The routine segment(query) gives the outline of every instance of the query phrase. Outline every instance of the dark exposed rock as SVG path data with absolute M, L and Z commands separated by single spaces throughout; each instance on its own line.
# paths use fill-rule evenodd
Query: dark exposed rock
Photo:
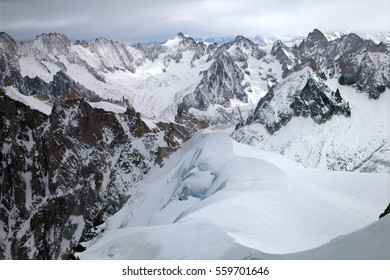
M 134 47 L 138 50 L 148 59 L 152 61 L 155 61 L 159 56 L 165 52 L 166 52 L 167 48 L 161 45 L 146 45 L 139 43 Z
M 309 79 L 299 95 L 295 96 L 293 101 L 290 105 L 290 107 L 293 111 L 295 116 L 311 117 L 316 123 L 320 124 L 325 122 L 330 119 L 334 115 L 344 115 L 348 118 L 350 115 L 350 109 L 348 105 L 343 106 L 341 97 L 338 89 L 334 92 L 332 92 L 332 97 L 334 97 L 334 103 L 325 93 L 325 89 L 312 79 Z
M 237 36 L 233 42 L 228 43 L 221 46 L 222 49 L 227 50 L 230 52 L 233 59 L 240 62 L 247 61 L 249 56 L 250 56 L 258 60 L 262 58 L 266 55 L 265 51 L 260 48 L 259 45 L 256 44 L 247 38 L 243 36 Z
M 54 75 L 53 80 L 49 85 L 49 89 L 50 95 L 55 98 L 59 96 L 67 98 L 71 98 L 74 99 L 83 97 L 91 101 L 99 101 L 100 97 L 93 92 L 85 88 L 85 87 L 71 79 L 71 78 L 61 70 Z
M 297 62 L 297 50 L 293 50 L 289 48 L 284 44 L 280 41 L 276 41 L 271 50 L 271 54 L 279 61 L 282 66 L 283 73 L 282 77 L 284 78 L 288 76 L 292 71 L 290 71 L 294 66 Z M 294 69 L 294 71 L 298 70 L 300 69 Z
M 389 68 L 389 46 L 383 43 L 376 44 L 369 40 L 365 40 L 353 33 L 344 35 L 337 39 L 329 42 L 321 31 L 314 29 L 301 43 L 298 48 L 292 47 L 288 47 L 280 42 L 276 42 L 273 47 L 271 53 L 282 65 L 283 73 L 283 78 L 308 66 L 316 71 L 320 71 L 331 77 L 338 76 L 341 85 L 354 85 L 358 91 L 362 91 L 368 93 L 368 97 L 375 99 L 379 98 L 386 88 L 390 88 L 390 78 L 389 71 L 383 70 Z
M 69 52 L 68 48 L 71 44 L 69 40 L 66 35 L 58 33 L 50 33 L 48 34 L 44 33 L 37 36 L 36 35 L 36 40 L 38 44 L 43 45 L 45 49 L 44 51 L 51 53 L 55 51 L 57 53 L 61 54 L 65 54 L 69 53 Z
M 54 98 L 60 95 L 68 95 L 73 94 L 76 90 L 78 93 L 78 97 L 84 97 L 93 100 L 100 100 L 97 95 L 74 81 L 62 71 L 57 72 L 53 77 L 53 81 L 49 84 L 38 77 L 22 77 L 18 60 L 20 56 L 18 46 L 12 38 L 5 33 L 0 33 L 0 85 L 8 86 L 13 85 L 22 93 L 26 95 L 33 95 L 39 93 L 44 93 Z M 33 52 L 36 59 L 43 61 L 50 61 L 48 53 L 52 53 L 56 57 L 59 55 L 65 55 L 71 63 L 77 63 L 86 66 L 87 70 L 99 80 L 105 80 L 93 68 L 87 67 L 87 63 L 79 58 L 71 54 L 69 50 L 70 42 L 66 36 L 58 33 L 40 34 L 31 46 L 21 45 L 21 53 L 29 51 Z M 62 62 L 57 60 L 52 62 L 56 64 L 62 69 L 66 69 Z
M 198 42 L 200 43 L 197 43 L 195 49 L 195 53 L 193 57 L 191 62 L 193 67 L 193 62 L 199 59 L 205 55 L 210 51 L 210 49 L 207 45 L 202 42 Z
M 390 213 L 390 202 L 389 204 L 382 214 L 380 214 L 379 218 L 383 218 L 385 216 Z
M 81 45 L 82 47 L 87 48 L 89 47 L 89 43 L 88 42 L 84 40 L 80 41 L 81 40 L 76 40 L 74 43 L 74 45 Z
M 319 124 L 323 123 L 330 119 L 335 115 L 342 115 L 348 118 L 351 113 L 349 105 L 342 98 L 338 89 L 334 92 L 330 90 L 316 73 L 309 69 L 307 70 L 302 70 L 300 74 L 293 77 L 289 77 L 286 81 L 271 88 L 263 98 L 259 102 L 253 115 L 248 118 L 246 124 L 256 123 L 260 123 L 264 125 L 268 132 L 272 134 L 288 123 L 293 116 L 302 116 L 306 118 L 310 117 L 315 122 Z
M 0 146 L 4 147 L 0 154 L 0 229 L 0 259 L 59 259 L 65 253 L 77 249 L 77 244 L 93 236 L 94 228 L 104 222 L 106 218 L 119 210 L 129 197 L 127 191 L 146 174 L 156 162 L 161 163 L 162 159 L 191 137 L 200 127 L 199 123 L 184 110 L 177 118 L 177 123 L 171 124 L 160 123 L 156 129 L 152 130 L 143 122 L 140 114 L 130 107 L 123 113 L 115 113 L 92 107 L 89 103 L 82 99 L 57 99 L 49 116 L 9 97 L 0 88 Z M 160 134 L 166 142 L 166 146 L 161 145 Z M 73 258 L 68 253 L 63 258 Z
M 125 44 L 121 44 L 105 38 L 97 38 L 94 42 L 90 44 L 90 50 L 97 55 L 100 59 L 104 67 L 108 71 L 113 72 L 119 70 L 127 70 L 135 74 L 136 67 L 141 65 L 143 63 L 143 59 L 138 60 L 134 56 L 129 50 Z M 119 62 L 114 64 L 113 61 Z
M 182 33 L 180 33 L 177 35 L 180 40 L 179 44 L 178 45 L 178 50 L 182 52 L 185 51 L 191 50 L 195 50 L 197 44 L 194 39 L 188 36 L 186 36 Z
M 224 51 L 221 51 L 213 62 L 208 70 L 202 72 L 203 78 L 193 93 L 186 96 L 183 100 L 183 102 L 186 106 L 195 108 L 201 110 L 206 110 L 211 105 L 216 105 L 229 106 L 231 99 L 236 98 L 246 103 L 248 98 L 242 83 L 244 78 L 244 74 L 234 62 L 228 53 Z

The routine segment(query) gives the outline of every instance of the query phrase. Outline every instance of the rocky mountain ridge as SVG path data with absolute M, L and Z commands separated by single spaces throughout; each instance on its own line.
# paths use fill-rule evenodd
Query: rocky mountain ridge
M 58 94 L 50 88 L 49 84 L 55 75 L 68 74 L 67 84 L 72 85 L 72 78 L 75 90 L 80 96 L 96 100 L 100 97 L 108 98 L 103 93 L 103 87 L 116 93 L 110 97 L 121 99 L 125 94 L 125 90 L 107 80 L 108 74 L 126 71 L 135 75 L 151 62 L 162 66 L 156 75 L 168 71 L 172 62 L 186 67 L 197 68 L 199 64 L 204 64 L 206 68 L 192 71 L 194 75 L 203 73 L 207 70 L 213 72 L 222 58 L 230 63 L 223 65 L 218 77 L 223 80 L 228 76 L 231 83 L 216 87 L 215 75 L 209 75 L 192 86 L 187 93 L 175 92 L 177 100 L 176 107 L 182 99 L 186 99 L 185 104 L 196 109 L 202 107 L 199 102 L 230 107 L 229 101 L 236 97 L 245 104 L 251 99 L 245 89 L 254 93 L 257 101 L 269 88 L 269 83 L 280 82 L 292 73 L 308 66 L 328 78 L 337 77 L 342 85 L 353 85 L 358 91 L 367 92 L 370 98 L 378 98 L 385 89 L 390 87 L 390 78 L 384 69 L 388 68 L 389 46 L 383 43 L 376 44 L 372 41 L 364 40 L 355 34 L 351 33 L 331 41 L 320 31 L 315 29 L 297 46 L 288 47 L 280 41 L 275 42 L 270 52 L 262 44 L 256 44 L 242 36 L 236 37 L 234 41 L 220 45 L 197 42 L 189 36 L 179 33 L 177 38 L 161 46 L 147 46 L 139 44 L 133 47 L 100 37 L 91 43 L 79 41 L 72 44 L 65 35 L 56 33 L 42 34 L 37 36 L 35 42 L 24 44 L 17 44 L 9 35 L 2 33 L 0 37 L 2 47 L 1 64 L 2 73 L 0 83 L 4 85 L 15 85 L 23 94 L 30 95 L 45 91 L 50 97 Z M 249 69 L 251 57 L 259 61 L 257 69 L 271 69 L 272 76 L 254 77 Z M 205 100 L 205 95 L 200 93 L 200 89 L 207 85 L 208 89 L 213 88 L 219 91 L 209 100 Z M 92 80 L 79 76 L 80 71 L 92 76 Z M 182 57 L 187 54 L 191 55 L 190 66 Z M 243 70 L 241 72 L 232 66 L 232 62 Z M 282 70 L 282 75 L 276 75 L 280 66 Z M 275 59 L 279 63 L 275 65 L 271 62 Z M 226 93 L 226 98 L 217 97 Z M 232 86 L 235 93 L 229 93 Z M 197 95 L 196 101 L 191 95 Z M 191 98 L 194 104 L 188 104 Z M 80 87 L 74 85 L 83 85 L 85 89 Z M 254 102 L 252 109 L 258 102 Z M 262 79 L 268 82 L 263 84 Z
M 182 114 L 175 123 L 157 123 L 152 129 L 142 120 L 140 114 L 130 107 L 124 108 L 122 112 L 114 112 L 99 108 L 83 99 L 59 99 L 55 102 L 50 115 L 34 109 L 8 95 L 17 89 L 9 88 L 0 92 L 1 107 L 0 129 L 1 133 L 0 144 L 2 151 L 0 158 L 1 189 L 0 259 L 58 259 L 67 251 L 73 248 L 81 240 L 88 238 L 92 229 L 118 210 L 129 196 L 128 192 L 149 170 L 153 165 L 178 147 L 198 129 L 197 124 Z M 186 121 L 186 128 L 181 124 Z

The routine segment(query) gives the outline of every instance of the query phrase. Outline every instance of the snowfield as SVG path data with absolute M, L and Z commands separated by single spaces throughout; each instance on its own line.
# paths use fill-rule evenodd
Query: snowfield
M 40 100 L 37 98 L 33 96 L 27 96 L 20 93 L 15 87 L 11 86 L 7 87 L 5 87 L 5 94 L 11 98 L 15 100 L 19 101 L 33 109 L 37 110 L 47 115 L 50 115 L 52 110 L 52 105 Z
M 161 168 L 157 167 L 130 193 L 131 197 L 124 207 L 101 226 L 102 234 L 85 244 L 87 250 L 77 255 L 82 259 L 221 259 L 256 258 L 310 258 L 310 253 L 290 254 L 313 249 L 330 242 L 329 254 L 322 254 L 323 249 L 314 250 L 313 257 L 338 258 L 338 242 L 345 244 L 339 256 L 354 258 L 363 257 L 353 251 L 349 254 L 348 248 L 365 236 L 354 233 L 354 239 L 348 240 L 348 234 L 374 223 L 386 207 L 390 197 L 390 176 L 386 174 L 377 174 L 322 171 L 307 168 L 276 153 L 262 151 L 234 141 L 225 133 L 207 131 L 198 134 L 167 159 Z M 388 218 L 373 225 L 374 229 L 389 230 Z M 390 258 L 390 252 L 383 252 L 377 255 L 373 252 L 369 258 Z M 389 236 L 381 234 L 376 244 L 389 241 Z M 344 234 L 340 241 L 330 241 Z
M 390 90 L 386 90 L 378 100 L 370 100 L 364 93 L 360 93 L 351 87 L 338 85 L 337 79 L 329 79 L 326 84 L 334 91 L 338 88 L 343 99 L 350 104 L 351 116 L 347 118 L 343 116 L 335 116 L 324 124 L 318 125 L 311 118 L 294 117 L 284 126 L 273 134 L 268 133 L 264 126 L 258 123 L 247 125 L 232 133 L 232 138 L 239 142 L 247 144 L 262 150 L 273 151 L 309 167 L 325 170 L 339 170 L 383 173 L 390 174 L 390 128 L 388 122 L 390 118 Z M 282 100 L 276 104 L 282 104 Z

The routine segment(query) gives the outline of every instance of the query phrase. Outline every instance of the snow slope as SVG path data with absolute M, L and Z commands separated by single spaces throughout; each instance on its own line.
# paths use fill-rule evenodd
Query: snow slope
M 381 219 L 357 231 L 338 237 L 323 245 L 313 249 L 301 252 L 290 254 L 277 255 L 273 254 L 267 254 L 247 248 L 240 248 L 236 252 L 238 257 L 245 259 L 276 259 L 319 260 L 390 260 L 390 252 L 387 244 L 390 244 L 390 235 L 388 234 L 390 229 L 390 216 L 386 216 Z
M 17 89 L 12 86 L 8 86 L 10 87 L 5 87 L 5 91 L 6 95 L 7 95 L 13 99 L 19 101 L 32 108 L 33 109 L 40 111 L 47 115 L 51 115 L 52 105 L 49 104 L 44 102 L 33 96 L 27 96 L 20 93 Z
M 347 235 L 335 239 L 323 246 L 311 250 L 288 256 L 285 256 L 294 259 L 342 259 L 346 260 L 351 259 L 383 259 L 387 260 L 390 259 L 389 247 L 385 245 L 390 243 L 390 237 L 389 233 L 390 229 L 390 216 L 387 216 L 362 229 Z
M 141 59 L 139 51 L 131 47 L 122 45 L 133 55 L 136 71 L 131 71 L 127 69 L 111 49 L 113 42 L 101 39 L 93 44 L 97 50 L 76 45 L 63 46 L 62 52 L 48 55 L 51 57 L 39 62 L 40 55 L 35 48 L 36 43 L 24 46 L 21 51 L 20 66 L 22 75 L 33 77 L 37 76 L 49 83 L 53 78 L 53 74 L 62 68 L 71 78 L 105 99 L 122 100 L 123 97 L 130 100 L 131 105 L 145 117 L 160 120 L 173 121 L 177 111 L 177 105 L 185 95 L 194 91 L 201 79 L 200 72 L 206 70 L 212 62 L 206 62 L 207 55 L 192 63 L 194 51 L 184 51 L 182 59 L 177 63 L 166 58 L 170 53 L 161 52 L 155 62 Z M 176 37 L 173 41 L 177 44 L 180 40 Z M 100 76 L 98 80 L 95 75 Z
M 386 206 L 390 197 L 390 175 L 321 171 L 308 169 L 275 153 L 266 152 L 232 141 L 225 133 L 205 132 L 195 136 L 165 162 L 163 167 L 153 169 L 145 180 L 141 181 L 123 208 L 103 224 L 104 233 L 86 244 L 88 250 L 78 255 L 82 259 L 208 259 L 241 258 L 249 251 L 271 254 L 287 254 L 311 249 L 324 244 L 337 237 L 357 230 L 374 222 Z
M 390 173 L 390 128 L 388 124 L 390 117 L 390 91 L 386 90 L 378 100 L 368 99 L 364 93 L 359 93 L 351 87 L 338 85 L 337 79 L 330 79 L 326 83 L 334 92 L 338 87 L 341 96 L 349 105 L 351 109 L 351 116 L 347 118 L 343 116 L 335 116 L 324 124 L 319 125 L 309 118 L 295 117 L 288 123 L 272 135 L 267 132 L 262 124 L 254 124 L 243 127 L 232 134 L 233 138 L 241 143 L 248 144 L 257 148 L 277 152 L 308 167 L 333 170 L 361 171 L 365 172 Z

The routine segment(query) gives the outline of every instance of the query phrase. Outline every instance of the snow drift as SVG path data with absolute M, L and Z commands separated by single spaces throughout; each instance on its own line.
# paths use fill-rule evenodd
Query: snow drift
M 165 161 L 163 167 L 153 169 L 139 185 L 123 208 L 103 224 L 100 229 L 102 233 L 96 238 L 85 244 L 88 250 L 78 255 L 82 259 L 229 259 L 250 257 L 258 254 L 279 256 L 311 249 L 322 245 L 341 235 L 348 234 L 374 222 L 388 203 L 390 176 L 383 174 L 373 174 L 321 171 L 306 168 L 277 154 L 261 151 L 233 141 L 226 134 L 214 132 L 199 133 Z

